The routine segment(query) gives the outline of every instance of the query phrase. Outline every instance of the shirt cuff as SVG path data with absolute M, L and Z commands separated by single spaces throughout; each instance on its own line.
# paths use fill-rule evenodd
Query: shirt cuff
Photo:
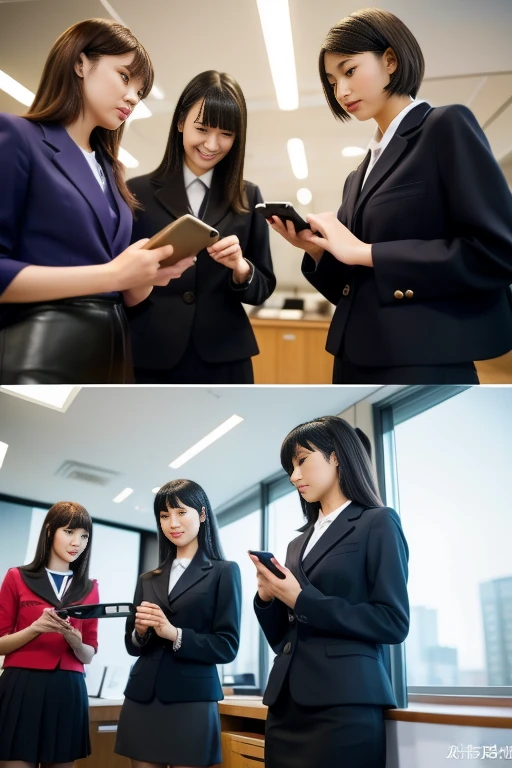
M 230 277 L 231 287 L 236 290 L 243 290 L 249 287 L 254 277 L 255 271 L 255 267 L 251 261 L 244 257 L 244 260 L 250 265 L 251 271 L 249 276 L 247 280 L 242 283 L 237 283 L 233 280 L 232 273 Z

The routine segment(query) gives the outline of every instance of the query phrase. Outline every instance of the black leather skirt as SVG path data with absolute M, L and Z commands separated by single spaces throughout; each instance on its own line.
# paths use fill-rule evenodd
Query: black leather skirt
M 6 325 L 0 330 L 0 384 L 117 384 L 134 383 L 129 330 L 123 306 L 120 299 L 95 296 L 77 298 L 31 304 L 11 305 Z

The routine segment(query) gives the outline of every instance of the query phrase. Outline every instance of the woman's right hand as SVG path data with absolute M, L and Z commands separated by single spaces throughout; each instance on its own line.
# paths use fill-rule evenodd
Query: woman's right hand
M 180 277 L 184 271 L 195 263 L 197 257 L 191 256 L 181 260 L 175 266 L 165 267 L 160 267 L 160 262 L 173 254 L 173 247 L 169 245 L 149 250 L 143 247 L 148 241 L 147 237 L 131 245 L 110 262 L 107 266 L 112 272 L 114 283 L 112 290 L 124 291 L 144 286 L 166 286 L 170 280 Z
M 312 231 L 308 229 L 297 233 L 293 223 L 289 220 L 284 221 L 280 218 L 276 216 L 272 216 L 267 220 L 274 231 L 280 235 L 292 245 L 308 253 L 315 261 L 319 261 L 324 251 L 322 248 L 315 244 L 309 242 L 308 237 Z
M 60 619 L 55 613 L 53 608 L 45 608 L 39 618 L 32 623 L 31 628 L 41 634 L 54 632 L 62 634 L 64 630 L 63 624 L 66 624 L 65 620 Z

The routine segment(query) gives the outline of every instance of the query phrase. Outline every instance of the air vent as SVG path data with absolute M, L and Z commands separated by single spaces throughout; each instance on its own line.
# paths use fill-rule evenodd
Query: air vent
M 69 460 L 64 462 L 54 474 L 57 476 L 94 485 L 103 486 L 107 486 L 113 480 L 119 477 L 121 473 L 90 465 L 79 462 Z

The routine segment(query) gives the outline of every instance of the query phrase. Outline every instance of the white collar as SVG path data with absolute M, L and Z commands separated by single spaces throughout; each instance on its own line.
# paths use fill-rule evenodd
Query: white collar
M 349 506 L 352 502 L 351 500 L 347 500 L 346 502 L 332 512 L 325 516 L 320 509 L 317 520 L 315 523 L 315 529 L 321 528 L 328 524 L 332 523 L 345 508 Z
M 184 162 L 183 167 L 185 188 L 188 189 L 191 184 L 197 180 L 199 180 L 209 189 L 211 185 L 214 170 L 213 168 L 208 171 L 200 176 L 196 176 L 188 167 Z
M 184 569 L 186 569 L 190 564 L 192 559 L 184 558 L 175 558 L 171 566 L 171 570 L 173 570 L 180 566 Z
M 411 99 L 411 102 L 399 112 L 391 122 L 383 135 L 378 126 L 373 136 L 367 147 L 370 151 L 380 149 L 382 153 L 395 134 L 401 122 L 410 111 L 421 103 L 426 103 L 425 100 L 417 100 Z

